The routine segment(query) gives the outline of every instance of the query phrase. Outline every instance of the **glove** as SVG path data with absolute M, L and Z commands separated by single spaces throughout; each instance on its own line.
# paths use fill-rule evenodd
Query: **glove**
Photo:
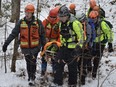
M 73 57 L 77 57 L 81 55 L 82 53 L 82 48 L 78 45 L 77 45 L 72 53 Z
M 88 49 L 88 43 L 84 42 L 82 48 L 82 50 Z
M 2 48 L 2 51 L 5 52 L 6 52 L 7 49 L 7 45 L 5 43 Z
M 41 58 L 44 54 L 44 52 L 41 52 L 40 54 Z
M 82 51 L 82 49 L 78 44 L 75 48 L 75 52 L 80 54 Z
M 75 49 L 77 50 L 81 50 L 81 47 L 78 45 L 76 45 Z
M 108 52 L 113 52 L 114 51 L 112 45 L 112 43 L 108 43 Z

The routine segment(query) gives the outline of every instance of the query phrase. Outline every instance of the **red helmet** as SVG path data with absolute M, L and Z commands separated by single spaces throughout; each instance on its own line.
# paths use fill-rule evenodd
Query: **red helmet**
M 71 9 L 69 10 L 73 10 L 77 7 L 76 6 L 73 2 L 72 4 L 70 4 L 69 8 Z
M 34 13 L 35 9 L 34 5 L 32 4 L 28 4 L 25 8 L 25 12 L 27 12 Z
M 93 10 L 96 11 L 98 11 L 99 13 L 100 7 L 98 6 L 94 6 Z
M 94 0 L 90 0 L 90 6 L 92 9 L 95 5 L 96 7 L 96 1 Z
M 60 8 L 60 6 L 56 6 L 54 9 L 57 13 L 57 15 Z
M 56 11 L 58 10 L 52 9 L 51 9 L 49 13 L 49 16 L 52 17 L 57 17 L 58 12 Z
M 89 15 L 90 18 L 94 18 L 98 17 L 98 11 L 91 11 Z

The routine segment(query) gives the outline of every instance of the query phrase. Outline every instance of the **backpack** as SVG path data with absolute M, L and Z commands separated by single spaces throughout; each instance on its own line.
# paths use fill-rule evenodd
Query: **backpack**
M 105 18 L 105 12 L 100 6 L 100 16 Z
M 62 38 L 69 39 L 71 37 L 70 30 L 74 32 L 74 36 L 76 37 L 76 33 L 73 29 L 73 22 L 70 22 L 68 26 L 63 26 L 63 24 L 61 24 L 61 29 L 60 34 L 64 37 Z

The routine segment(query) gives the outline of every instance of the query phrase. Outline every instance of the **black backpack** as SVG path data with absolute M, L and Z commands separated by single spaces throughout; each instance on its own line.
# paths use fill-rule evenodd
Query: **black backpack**
M 100 6 L 100 12 L 99 12 L 101 17 L 105 18 L 105 12 Z
M 113 27 L 113 26 L 111 22 L 106 20 L 102 20 L 105 21 L 107 23 L 111 30 Z

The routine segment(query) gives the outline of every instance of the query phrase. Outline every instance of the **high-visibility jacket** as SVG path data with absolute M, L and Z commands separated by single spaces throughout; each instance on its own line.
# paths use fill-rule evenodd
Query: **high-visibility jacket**
M 39 44 L 39 35 L 38 30 L 39 32 L 39 27 L 38 23 L 36 19 L 35 20 L 30 27 L 30 29 L 26 23 L 26 20 L 25 22 L 23 18 L 20 25 L 20 44 L 21 48 L 33 48 L 38 46 Z
M 68 21 L 64 28 L 69 28 L 69 34 L 70 34 L 70 37 L 67 39 L 65 37 L 64 38 L 62 34 L 60 34 L 60 41 L 61 41 L 62 46 L 68 47 L 67 48 L 75 48 L 77 44 L 80 45 L 82 47 L 83 41 L 84 41 L 83 29 L 82 29 L 82 24 L 78 21 L 77 20 L 73 21 L 72 23 L 70 21 Z M 63 23 L 60 24 L 60 29 L 61 31 L 60 32 L 62 32 L 62 25 Z M 64 32 L 64 35 L 66 32 Z M 70 24 L 71 23 L 71 24 Z M 68 30 L 68 29 L 67 29 Z
M 114 37 L 114 35 L 112 31 L 108 25 L 105 21 L 102 21 L 102 23 L 101 21 L 99 25 L 101 25 L 101 27 L 96 25 L 97 26 L 96 29 L 97 27 L 96 31 L 96 35 L 97 35 L 94 42 L 99 42 L 104 41 L 107 37 L 107 42 L 112 42 Z M 103 43 L 106 44 L 106 42 Z
M 45 30 L 46 36 L 46 38 L 50 41 L 56 40 L 59 41 L 60 39 L 59 25 L 58 22 L 59 24 L 59 19 L 58 18 L 52 22 L 50 20 L 49 15 L 48 18 L 43 21 L 43 25 Z

